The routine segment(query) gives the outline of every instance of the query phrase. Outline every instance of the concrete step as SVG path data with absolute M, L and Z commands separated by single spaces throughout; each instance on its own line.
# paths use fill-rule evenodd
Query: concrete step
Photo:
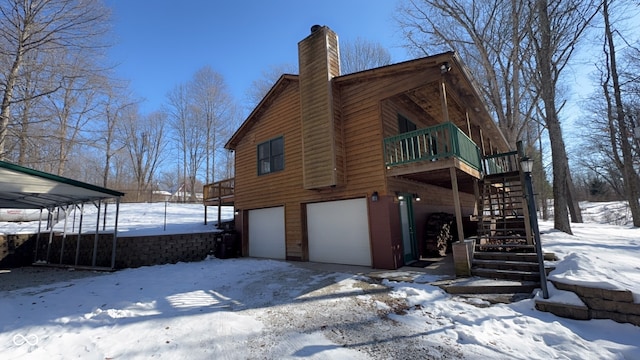
M 493 260 L 515 261 L 532 262 L 537 262 L 537 253 L 523 252 L 524 253 L 516 252 L 490 251 L 474 251 L 474 259 Z M 543 256 L 545 261 L 557 261 L 557 258 L 553 252 L 545 252 Z
M 539 281 L 540 277 L 540 273 L 537 271 L 529 271 L 507 270 L 491 269 L 472 267 L 471 272 L 473 276 L 482 277 L 492 279 L 500 279 L 518 281 Z
M 501 270 L 512 270 L 534 272 L 538 271 L 540 265 L 536 262 L 522 261 L 497 260 L 493 259 L 487 260 L 474 258 L 471 265 L 477 268 L 481 268 Z
M 509 251 L 516 252 L 535 253 L 536 250 L 534 245 L 516 244 L 492 244 L 489 243 L 485 244 L 476 244 L 474 249 L 478 252 L 489 251 Z
M 477 251 L 473 253 L 474 257 L 474 260 L 494 260 L 507 261 L 528 262 L 537 263 L 537 254 L 535 253 L 504 252 L 486 251 Z
M 537 288 L 539 288 L 539 282 L 529 281 L 497 280 L 477 277 L 461 278 L 433 283 L 434 285 L 438 286 L 448 293 L 453 294 L 531 294 Z

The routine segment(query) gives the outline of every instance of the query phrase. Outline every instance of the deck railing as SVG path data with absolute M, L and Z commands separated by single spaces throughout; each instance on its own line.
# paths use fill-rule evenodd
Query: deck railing
M 519 171 L 519 159 L 517 150 L 510 152 L 492 155 L 485 156 L 483 160 L 483 169 L 485 176 L 490 175 L 510 172 Z
M 234 195 L 234 191 L 235 179 L 231 178 L 208 184 L 204 185 L 203 190 L 203 197 L 205 201 L 212 199 L 220 199 L 228 197 Z
M 442 158 L 452 157 L 456 157 L 462 160 L 469 165 L 477 170 L 481 170 L 481 160 L 480 151 L 476 144 L 465 134 L 451 122 L 448 122 L 431 127 L 405 133 L 384 139 L 385 163 L 387 167 L 394 166 L 421 161 L 435 161 Z

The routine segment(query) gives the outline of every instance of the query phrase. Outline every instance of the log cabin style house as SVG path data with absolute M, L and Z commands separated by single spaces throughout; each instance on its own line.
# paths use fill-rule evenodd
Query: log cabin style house
M 426 251 L 424 241 L 427 217 L 435 212 L 455 215 L 456 240 L 461 240 L 478 226 L 470 220 L 477 212 L 478 180 L 482 178 L 482 162 L 485 156 L 510 151 L 507 142 L 489 114 L 468 70 L 453 51 L 345 75 L 340 74 L 338 37 L 329 27 L 315 25 L 309 36 L 299 42 L 299 75 L 283 74 L 224 147 L 235 152 L 235 178 L 205 186 L 205 205 L 235 205 L 235 227 L 242 238 L 242 256 L 369 266 L 382 269 L 395 269 L 419 259 Z

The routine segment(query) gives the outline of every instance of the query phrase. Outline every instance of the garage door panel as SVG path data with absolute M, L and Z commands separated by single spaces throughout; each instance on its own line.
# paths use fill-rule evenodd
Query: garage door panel
M 277 259 L 286 259 L 286 253 L 285 227 L 284 218 L 284 207 L 274 207 L 272 208 L 258 209 L 249 211 L 249 256 L 254 257 Z
M 367 207 L 366 198 L 307 204 L 307 222 L 309 250 L 309 261 L 356 265 L 371 266 L 371 256 Z

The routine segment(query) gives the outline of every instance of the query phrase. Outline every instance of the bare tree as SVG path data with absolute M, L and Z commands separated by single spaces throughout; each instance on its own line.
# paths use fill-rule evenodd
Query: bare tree
M 18 103 L 12 108 L 11 115 L 12 120 L 8 125 L 7 139 L 5 143 L 5 156 L 20 165 L 36 167 L 43 161 L 41 154 L 38 150 L 43 140 L 44 134 L 42 127 L 42 122 L 47 121 L 46 116 L 47 112 L 44 107 L 42 99 L 33 96 L 38 92 L 41 86 L 37 71 L 32 71 L 34 66 L 26 66 L 30 71 L 21 71 L 20 78 L 20 83 L 16 88 L 17 97 L 25 100 Z
M 231 97 L 228 93 L 227 87 L 222 76 L 210 67 L 206 66 L 195 73 L 192 80 L 189 85 L 190 98 L 192 98 L 195 115 L 203 118 L 196 122 L 204 125 L 205 141 L 205 182 L 208 183 L 213 180 L 216 166 L 216 150 L 222 147 L 224 139 L 225 130 L 233 124 L 230 120 L 233 113 L 233 103 Z
M 544 108 L 544 115 L 549 135 L 552 156 L 554 207 L 554 228 L 567 233 L 572 233 L 569 220 L 569 211 L 574 222 L 581 222 L 582 220 L 573 185 L 560 121 L 559 112 L 561 108 L 557 103 L 557 88 L 561 73 L 568 63 L 588 25 L 597 13 L 597 2 L 573 0 L 536 0 L 532 8 L 532 13 L 536 21 L 532 23 L 530 38 L 535 48 L 537 86 Z
M 137 200 L 140 200 L 140 196 L 143 191 L 148 190 L 154 179 L 163 159 L 162 157 L 166 147 L 165 130 L 165 125 L 167 118 L 166 114 L 159 112 L 155 112 L 145 116 L 140 116 L 137 112 L 130 108 L 123 120 L 121 129 L 127 140 L 127 150 L 135 179 L 137 188 Z
M 65 49 L 68 58 L 72 59 L 88 52 L 96 52 L 104 45 L 101 40 L 106 31 L 108 12 L 101 2 L 96 0 L 9 0 L 0 3 L 0 63 L 7 66 L 0 69 L 4 75 L 0 83 L 0 95 L 2 99 L 0 105 L 0 159 L 5 157 L 6 138 L 11 117 L 11 105 L 28 99 L 19 99 L 15 97 L 16 86 L 20 83 L 21 68 L 27 63 L 27 59 L 51 59 L 51 57 L 42 55 L 50 53 L 59 53 L 59 49 Z M 40 89 L 28 95 L 30 99 L 53 93 L 63 86 L 58 83 L 52 83 L 49 87 Z M 41 63 L 47 68 L 44 73 L 64 73 L 64 69 L 59 69 L 60 63 L 56 62 L 54 68 Z
M 640 227 L 640 186 L 638 173 L 634 167 L 633 144 L 633 123 L 629 124 L 623 101 L 623 92 L 618 67 L 613 25 L 611 24 L 609 6 L 610 0 L 604 0 L 602 6 L 602 14 L 604 22 L 605 41 L 603 50 L 606 57 L 605 68 L 603 75 L 602 86 L 603 93 L 606 100 L 607 107 L 608 131 L 610 140 L 612 157 L 615 165 L 620 171 L 624 184 L 625 196 L 631 211 L 634 226 Z
M 195 201 L 196 197 L 195 190 L 195 186 L 197 173 L 204 158 L 207 139 L 203 130 L 206 125 L 203 120 L 205 118 L 199 114 L 199 109 L 193 105 L 193 100 L 190 95 L 188 85 L 179 84 L 168 95 L 171 123 L 177 145 L 182 157 L 182 164 L 184 180 L 183 187 L 183 201 L 186 201 L 186 190 L 190 191 L 190 201 Z
M 122 149 L 126 147 L 127 141 L 118 135 L 117 129 L 129 109 L 136 109 L 137 102 L 124 94 L 128 93 L 125 86 L 114 82 L 110 82 L 100 100 L 98 104 L 101 116 L 100 127 L 96 130 L 97 134 L 95 144 L 96 147 L 102 150 L 103 154 L 103 166 L 101 170 L 102 176 L 101 182 L 103 187 L 109 186 L 109 179 L 111 172 L 111 162 L 113 157 Z
M 348 74 L 370 69 L 387 65 L 392 63 L 391 55 L 389 51 L 380 44 L 368 41 L 358 36 L 354 41 L 343 41 L 340 45 L 340 65 L 342 74 Z
M 575 0 L 538 0 L 531 2 L 512 0 L 491 1 L 485 0 L 455 1 L 408 0 L 409 5 L 403 8 L 401 23 L 411 47 L 425 53 L 437 47 L 453 49 L 461 53 L 484 86 L 480 86 L 498 119 L 498 124 L 512 146 L 526 128 L 526 121 L 537 115 L 537 106 L 542 102 L 543 118 L 551 140 L 553 172 L 554 216 L 555 228 L 570 233 L 568 211 L 570 207 L 573 221 L 581 221 L 580 211 L 574 196 L 569 167 L 558 114 L 561 107 L 556 104 L 558 81 L 562 70 L 569 60 L 581 36 L 595 13 L 594 3 Z
M 63 175 L 69 158 L 74 150 L 85 137 L 83 133 L 89 124 L 98 117 L 96 106 L 99 93 L 104 88 L 106 80 L 102 76 L 86 71 L 91 68 L 81 58 L 76 58 L 73 66 L 68 69 L 65 76 L 53 80 L 61 85 L 60 90 L 47 96 L 45 104 L 49 109 L 50 119 L 48 134 L 48 140 L 51 144 L 55 144 L 56 148 L 49 160 L 56 175 Z
M 408 44 L 407 48 L 418 56 L 430 55 L 434 53 L 453 50 L 459 53 L 473 72 L 474 78 L 483 85 L 479 86 L 490 109 L 496 117 L 498 125 L 512 148 L 516 148 L 516 142 L 521 139 L 526 127 L 526 121 L 531 118 L 536 110 L 537 96 L 527 84 L 530 83 L 532 64 L 530 60 L 533 54 L 531 43 L 527 38 L 527 31 L 531 18 L 530 10 L 524 2 L 516 0 L 477 0 L 473 1 L 459 0 L 444 1 L 428 0 L 409 0 L 401 6 L 398 18 Z

